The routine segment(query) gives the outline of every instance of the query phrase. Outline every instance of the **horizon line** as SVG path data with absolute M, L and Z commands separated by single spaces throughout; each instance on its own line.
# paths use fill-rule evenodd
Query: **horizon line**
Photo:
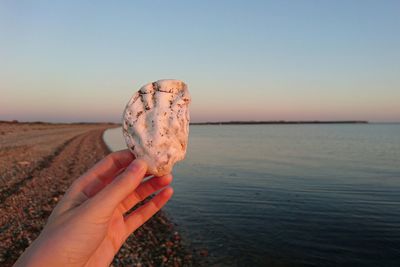
M 255 120 L 231 120 L 227 121 L 210 121 L 190 122 L 190 125 L 231 125 L 235 124 L 239 125 L 242 124 L 246 125 L 257 124 L 400 124 L 400 121 L 387 121 L 377 122 L 365 120 L 269 120 L 265 121 Z M 121 122 L 103 121 L 72 121 L 68 122 L 64 121 L 57 122 L 33 120 L 29 121 L 9 120 L 0 120 L 0 123 L 19 123 L 42 124 L 112 124 L 121 125 Z
M 263 124 L 366 124 L 370 123 L 369 121 L 365 120 L 273 120 L 263 121 L 248 120 L 244 121 L 228 121 L 206 122 L 192 122 L 189 124 L 194 125 L 230 125 L 234 124 L 239 125 Z

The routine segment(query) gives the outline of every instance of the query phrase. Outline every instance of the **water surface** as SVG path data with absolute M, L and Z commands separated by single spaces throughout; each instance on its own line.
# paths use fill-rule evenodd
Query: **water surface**
M 260 125 L 191 126 L 187 158 L 174 169 L 174 197 L 165 208 L 195 248 L 208 248 L 210 264 L 221 266 L 400 266 L 400 125 L 369 124 L 365 125 Z M 107 131 L 104 138 L 114 150 L 125 148 L 120 128 Z

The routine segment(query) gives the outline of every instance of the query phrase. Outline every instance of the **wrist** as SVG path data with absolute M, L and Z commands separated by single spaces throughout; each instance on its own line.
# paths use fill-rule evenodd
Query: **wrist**
M 28 248 L 22 254 L 14 265 L 14 267 L 28 267 L 51 266 L 61 266 L 56 263 L 52 263 L 51 259 L 49 256 L 53 254 L 51 248 L 47 245 L 41 233 Z

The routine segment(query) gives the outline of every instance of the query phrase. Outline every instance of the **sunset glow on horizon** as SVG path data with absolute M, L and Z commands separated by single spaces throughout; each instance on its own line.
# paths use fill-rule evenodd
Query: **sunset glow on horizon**
M 215 1 L 187 2 L 183 1 L 129 2 L 101 2 L 88 3 L 76 1 L 60 2 L 44 1 L 36 2 L 14 1 L 1 1 L 0 6 L 0 120 L 67 122 L 119 122 L 124 108 L 131 96 L 144 84 L 161 79 L 179 79 L 187 82 L 192 97 L 191 116 L 193 122 L 244 120 L 364 120 L 380 122 L 400 122 L 400 29 L 400 1 L 339 1 L 331 2 L 309 1 L 251 1 L 247 2 Z

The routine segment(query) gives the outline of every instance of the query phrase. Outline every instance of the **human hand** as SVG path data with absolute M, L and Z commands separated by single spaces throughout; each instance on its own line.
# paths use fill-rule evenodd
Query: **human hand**
M 23 254 L 14 266 L 109 266 L 117 252 L 129 235 L 143 224 L 165 205 L 173 193 L 172 187 L 166 187 L 172 180 L 171 174 L 142 181 L 148 167 L 143 160 L 136 160 L 129 150 L 123 150 L 109 155 L 75 181 L 55 208 L 49 218 L 47 223 L 39 236 Z M 127 212 L 138 203 L 159 190 L 162 190 L 148 202 L 127 215 Z

